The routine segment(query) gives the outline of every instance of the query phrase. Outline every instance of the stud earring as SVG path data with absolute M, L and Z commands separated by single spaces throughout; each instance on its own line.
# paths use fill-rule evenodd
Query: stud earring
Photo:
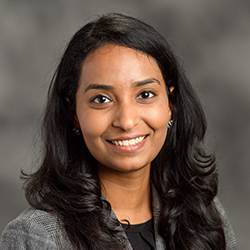
M 76 128 L 73 128 L 72 131 L 73 131 L 75 135 L 79 136 L 80 134 L 80 129 Z
M 168 128 L 171 128 L 173 124 L 173 120 L 172 119 L 170 120 L 169 121 L 167 125 Z

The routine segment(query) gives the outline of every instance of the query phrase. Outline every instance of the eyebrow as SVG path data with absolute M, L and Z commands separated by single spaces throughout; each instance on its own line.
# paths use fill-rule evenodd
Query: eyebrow
M 145 79 L 140 81 L 136 81 L 132 83 L 132 87 L 138 87 L 143 86 L 149 84 L 156 83 L 160 85 L 160 81 L 158 79 L 154 78 L 147 78 L 149 79 Z M 92 83 L 88 85 L 84 91 L 86 93 L 88 90 L 93 89 L 109 90 L 113 90 L 114 88 L 114 86 L 110 85 L 98 84 Z

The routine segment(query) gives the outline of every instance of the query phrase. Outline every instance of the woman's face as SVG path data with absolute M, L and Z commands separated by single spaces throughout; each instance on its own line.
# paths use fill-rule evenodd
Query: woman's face
M 145 54 L 129 48 L 116 45 L 108 44 L 97 49 L 93 52 L 89 54 L 82 65 L 78 89 L 76 95 L 76 116 L 86 145 L 90 152 L 102 167 L 121 172 L 126 172 L 135 171 L 146 167 L 150 167 L 150 163 L 156 157 L 163 145 L 167 134 L 167 124 L 171 116 L 171 112 L 166 91 L 166 86 L 161 72 L 156 62 L 152 57 Z

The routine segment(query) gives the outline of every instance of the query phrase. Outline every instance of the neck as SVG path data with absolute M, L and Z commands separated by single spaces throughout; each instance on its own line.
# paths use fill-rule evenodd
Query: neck
M 150 166 L 130 173 L 123 173 L 116 171 L 114 171 L 108 168 L 100 167 L 99 171 L 99 175 L 101 186 L 102 193 L 106 199 L 111 205 L 112 209 L 120 221 L 127 220 L 132 224 L 138 224 L 144 222 L 148 220 L 152 217 L 151 200 L 150 175 Z

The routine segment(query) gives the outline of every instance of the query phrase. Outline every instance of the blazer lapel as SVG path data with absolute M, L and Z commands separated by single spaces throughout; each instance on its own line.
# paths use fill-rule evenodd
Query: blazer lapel
M 160 207 L 161 209 L 160 202 L 160 198 L 156 189 L 152 183 L 151 187 L 152 197 L 152 205 L 154 221 L 154 232 L 155 238 L 156 250 L 166 250 L 166 246 L 164 240 L 158 233 L 158 227 L 160 212 Z

